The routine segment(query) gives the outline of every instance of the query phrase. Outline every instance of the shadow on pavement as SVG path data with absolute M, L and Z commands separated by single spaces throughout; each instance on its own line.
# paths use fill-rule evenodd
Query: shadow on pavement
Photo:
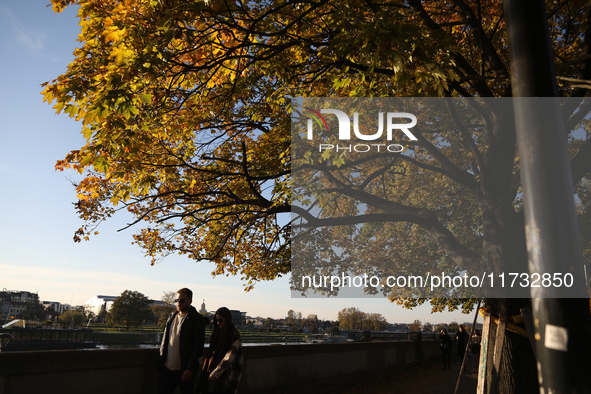
M 377 394 L 403 393 L 406 394 L 453 394 L 455 389 L 460 368 L 461 360 L 457 357 L 451 359 L 451 370 L 444 370 L 441 363 L 434 362 L 419 368 L 390 375 L 382 378 L 373 382 L 366 383 L 349 389 L 331 392 L 330 394 L 364 394 L 368 393 Z M 460 384 L 459 394 L 472 394 L 476 393 L 477 383 L 477 373 L 474 362 L 468 359 L 468 363 Z

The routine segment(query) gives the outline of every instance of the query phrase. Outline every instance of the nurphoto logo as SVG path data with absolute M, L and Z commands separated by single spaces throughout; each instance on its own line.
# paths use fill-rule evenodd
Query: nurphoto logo
M 359 114 L 354 111 L 353 118 L 353 133 L 356 138 L 363 141 L 375 141 L 381 138 L 384 132 L 384 118 L 386 125 L 385 129 L 387 141 L 393 141 L 393 130 L 400 130 L 412 141 L 418 140 L 409 129 L 413 127 L 417 124 L 417 119 L 415 115 L 405 112 L 387 112 L 384 117 L 384 112 L 379 112 L 378 117 L 378 130 L 373 134 L 364 134 L 359 131 Z M 343 111 L 335 109 L 322 109 L 318 112 L 308 107 L 304 107 L 302 114 L 308 116 L 307 127 L 307 139 L 312 141 L 314 134 L 314 120 L 322 130 L 329 131 L 328 124 L 322 114 L 331 114 L 336 116 L 339 124 L 338 136 L 339 140 L 344 141 L 351 140 L 351 121 L 348 115 Z M 385 151 L 396 153 L 404 151 L 404 147 L 399 144 L 386 144 L 374 143 L 372 144 L 359 144 L 344 146 L 329 144 L 319 144 L 319 151 L 328 150 L 355 152 L 368 152 L 374 149 L 378 152 Z M 410 120 L 410 122 L 404 123 L 400 123 L 400 119 Z

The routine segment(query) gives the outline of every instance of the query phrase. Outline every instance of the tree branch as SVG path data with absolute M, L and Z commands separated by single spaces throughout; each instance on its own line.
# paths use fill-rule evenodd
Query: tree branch
M 418 15 L 423 21 L 427 27 L 437 33 L 446 35 L 447 34 L 429 15 L 423 7 L 421 0 L 407 0 L 412 10 L 418 14 Z M 464 57 L 457 53 L 454 53 L 453 57 L 456 63 L 458 69 L 465 77 L 477 75 L 478 74 Z M 485 81 L 471 79 L 469 82 L 472 87 L 483 97 L 494 97 L 494 95 L 488 86 Z
M 579 150 L 570 162 L 573 181 L 573 185 L 577 185 L 582 179 L 585 175 L 591 171 L 591 139 L 587 139 L 583 146 Z
M 376 214 L 370 214 L 348 217 L 326 218 L 319 219 L 315 218 L 307 223 L 298 225 L 293 224 L 292 228 L 310 228 L 351 225 L 374 222 L 408 222 L 416 224 L 423 228 L 432 237 L 437 241 L 447 256 L 451 259 L 460 267 L 470 272 L 478 272 L 479 264 L 479 255 L 462 245 L 457 239 L 436 217 L 434 213 L 426 210 L 421 210 L 410 207 L 403 207 L 399 205 L 392 210 L 399 212 L 395 212 Z

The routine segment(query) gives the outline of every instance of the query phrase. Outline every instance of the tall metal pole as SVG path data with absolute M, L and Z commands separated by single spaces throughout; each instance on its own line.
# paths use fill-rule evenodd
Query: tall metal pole
M 565 298 L 565 292 L 553 287 L 532 288 L 533 308 L 540 388 L 542 393 L 591 393 L 589 374 L 591 370 L 591 358 L 589 354 L 589 336 L 591 332 L 588 296 L 586 292 L 580 242 L 573 195 L 573 187 L 562 116 L 557 100 L 541 97 L 558 97 L 552 51 L 549 39 L 544 1 L 505 0 L 504 5 L 510 55 L 511 82 L 514 99 L 518 146 L 523 188 L 527 243 L 530 273 L 572 273 L 576 282 L 568 294 L 571 298 Z

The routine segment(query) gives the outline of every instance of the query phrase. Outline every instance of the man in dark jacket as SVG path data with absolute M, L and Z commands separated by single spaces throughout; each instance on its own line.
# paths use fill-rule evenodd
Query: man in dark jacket
M 193 392 L 195 381 L 199 367 L 198 359 L 202 356 L 204 346 L 205 328 L 205 320 L 192 305 L 192 291 L 184 287 L 177 292 L 176 311 L 171 314 L 167 322 L 162 340 L 157 368 L 158 374 L 158 394 L 172 394 L 178 385 L 182 394 Z
M 448 334 L 446 328 L 442 328 L 439 337 L 441 342 L 440 347 L 442 354 L 442 358 L 444 366 L 443 370 L 450 369 L 450 361 L 451 357 L 450 357 L 452 349 L 452 342 L 451 338 Z

